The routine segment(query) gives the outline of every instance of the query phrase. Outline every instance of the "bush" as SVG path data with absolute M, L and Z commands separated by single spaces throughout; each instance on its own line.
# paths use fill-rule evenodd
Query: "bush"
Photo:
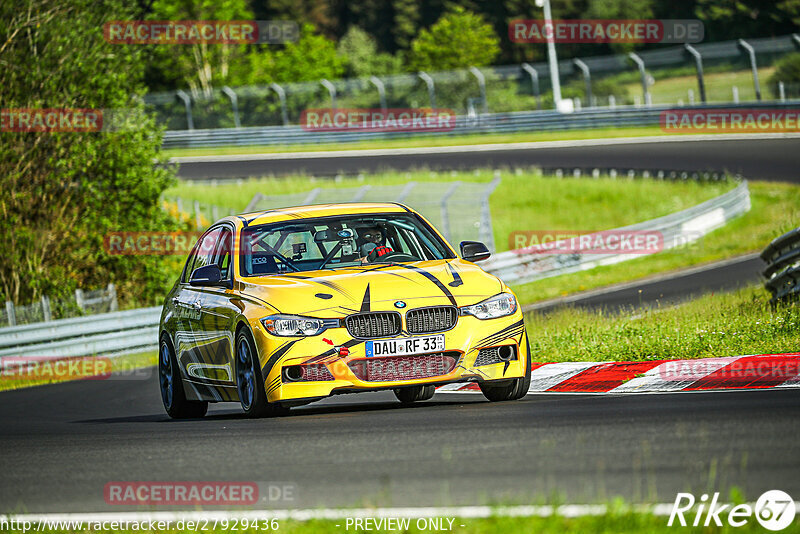
M 164 257 L 110 256 L 103 251 L 103 238 L 108 232 L 175 230 L 177 223 L 159 205 L 160 194 L 173 180 L 173 171 L 152 163 L 159 157 L 161 135 L 152 118 L 142 112 L 144 47 L 109 44 L 103 38 L 103 23 L 109 20 L 137 19 L 135 11 L 123 0 L 65 0 L 54 5 L 46 0 L 29 0 L 24 7 L 14 2 L 0 3 L 0 41 L 4 43 L 0 73 L 4 108 L 85 108 L 121 111 L 133 122 L 119 131 L 83 132 L 0 132 L 0 208 L 4 230 L 0 235 L 4 259 L 0 266 L 0 298 L 20 304 L 33 301 L 45 293 L 55 300 L 70 297 L 76 287 L 93 288 L 115 282 L 121 300 L 158 303 L 177 269 L 177 258 L 163 262 Z
M 800 83 L 800 53 L 792 53 L 776 63 L 776 69 L 770 77 L 767 82 L 770 90 L 774 97 L 778 99 L 779 93 L 778 83 L 782 82 L 786 85 L 792 86 Z

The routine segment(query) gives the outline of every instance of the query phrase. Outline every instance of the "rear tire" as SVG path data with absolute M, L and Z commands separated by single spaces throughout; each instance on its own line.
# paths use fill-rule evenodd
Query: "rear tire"
M 201 418 L 207 413 L 208 401 L 191 401 L 187 400 L 173 348 L 167 337 L 163 336 L 160 342 L 159 351 L 159 381 L 162 399 L 167 414 L 174 419 Z
M 288 409 L 278 404 L 268 402 L 258 356 L 255 349 L 255 344 L 250 333 L 247 329 L 242 329 L 236 336 L 235 352 L 236 358 L 235 362 L 237 382 L 237 390 L 242 408 L 246 416 L 252 418 L 258 418 L 284 414 L 288 412 Z
M 400 402 L 406 404 L 428 400 L 435 394 L 435 386 L 431 385 L 426 385 L 424 386 L 417 386 L 398 388 L 394 388 L 394 394 Z
M 515 400 L 523 398 L 527 393 L 530 387 L 531 374 L 530 350 L 526 332 L 526 355 L 524 364 L 526 368 L 525 376 L 512 380 L 509 384 L 500 386 L 493 386 L 491 382 L 479 383 L 479 387 L 484 395 L 488 400 L 493 402 Z

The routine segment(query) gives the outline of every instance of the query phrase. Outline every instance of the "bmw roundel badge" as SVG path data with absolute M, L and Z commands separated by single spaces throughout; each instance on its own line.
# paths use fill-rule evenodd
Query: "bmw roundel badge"
M 395 307 L 401 309 L 406 307 L 406 303 L 403 301 L 396 301 L 394 304 Z

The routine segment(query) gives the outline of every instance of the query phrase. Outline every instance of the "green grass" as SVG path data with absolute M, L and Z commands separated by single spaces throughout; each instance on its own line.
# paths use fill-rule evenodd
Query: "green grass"
M 528 303 L 569 295 L 578 292 L 628 281 L 761 250 L 774 238 L 797 226 L 800 215 L 800 187 L 792 184 L 761 182 L 749 182 L 752 208 L 749 212 L 707 235 L 688 248 L 668 250 L 657 254 L 634 259 L 615 265 L 597 267 L 590 270 L 513 286 L 521 302 Z
M 200 148 L 177 148 L 164 150 L 163 154 L 169 157 L 275 153 L 291 152 L 402 148 L 437 147 L 443 146 L 512 143 L 543 141 L 571 140 L 665 135 L 657 125 L 651 127 L 605 128 L 586 130 L 575 130 L 551 132 L 528 132 L 504 134 L 478 134 L 457 136 L 413 137 L 402 139 L 392 139 L 345 143 L 307 144 L 267 146 L 235 146 Z
M 41 385 L 59 383 L 76 380 L 87 379 L 91 376 L 104 375 L 110 372 L 125 374 L 126 372 L 132 374 L 131 379 L 141 379 L 145 377 L 132 371 L 148 368 L 157 365 L 157 351 L 124 355 L 111 358 L 97 357 L 96 362 L 88 368 L 97 372 L 77 376 L 59 372 L 51 373 L 52 366 L 48 366 L 43 362 L 41 366 L 37 368 L 33 375 L 29 374 L 26 376 L 34 376 L 33 380 L 24 377 L 27 375 L 10 375 L 0 373 L 0 391 L 12 390 Z M 114 379 L 124 379 L 120 376 L 115 376 Z
M 633 310 L 614 315 L 572 308 L 558 310 L 548 314 L 529 313 L 525 315 L 527 329 L 531 334 L 532 360 L 546 362 L 584 361 L 640 361 L 664 359 L 687 359 L 772 353 L 794 352 L 798 350 L 797 340 L 800 329 L 800 308 L 793 305 L 781 305 L 773 308 L 769 303 L 769 293 L 761 286 L 743 289 L 732 293 L 710 294 L 680 305 L 663 309 Z
M 730 527 L 725 522 L 729 509 L 719 515 L 724 527 L 695 527 L 667 526 L 668 517 L 632 511 L 625 507 L 609 508 L 606 513 L 599 515 L 569 518 L 558 515 L 543 517 L 516 517 L 498 516 L 486 518 L 454 518 L 452 532 L 462 534 L 521 533 L 540 533 L 544 534 L 579 533 L 638 534 L 645 533 L 702 532 L 708 534 L 766 532 L 752 516 L 743 527 Z M 364 532 L 353 527 L 347 528 L 344 520 L 311 520 L 306 522 L 292 521 L 280 521 L 278 532 L 290 534 L 323 534 L 349 532 Z M 378 532 L 435 532 L 435 530 L 417 528 L 416 521 L 412 519 L 407 530 L 374 530 Z M 199 532 L 265 532 L 257 529 L 224 529 L 219 526 Z M 79 529 L 39 530 L 43 532 L 67 533 L 72 532 L 89 532 L 91 529 Z M 796 522 L 780 532 L 791 533 L 800 532 L 800 523 Z M 156 532 L 171 533 L 182 532 L 173 527 Z M 114 530 L 114 532 L 142 532 L 139 530 Z M 687 513 L 684 517 L 690 522 L 694 518 Z M 0 529 L 0 532 L 12 532 L 7 529 Z M 23 532 L 19 529 L 13 532 Z
M 740 101 L 755 101 L 755 92 L 751 70 L 739 70 L 726 72 L 706 73 L 704 77 L 707 98 L 708 102 L 733 102 L 732 87 L 738 87 Z M 688 105 L 688 90 L 693 89 L 695 102 L 700 104 L 700 98 L 696 75 L 670 77 L 663 79 L 657 78 L 650 91 L 654 104 L 676 104 L 679 99 Z M 758 68 L 759 77 L 762 87 L 762 96 L 769 99 L 769 95 L 763 94 L 766 89 L 766 81 L 774 71 L 774 67 Z M 641 94 L 641 83 L 631 83 L 624 86 L 629 94 Z
M 506 171 L 499 173 L 502 180 L 490 199 L 495 243 L 498 251 L 509 250 L 509 235 L 515 231 L 538 230 L 598 230 L 614 228 L 642 221 L 684 209 L 719 195 L 733 187 L 732 183 L 709 183 L 616 179 L 604 177 L 596 179 L 560 179 L 542 176 L 538 171 L 532 170 L 518 174 Z M 165 192 L 165 196 L 216 204 L 239 211 L 245 207 L 256 193 L 275 195 L 310 191 L 316 187 L 358 187 L 364 185 L 398 185 L 413 180 L 423 185 L 427 181 L 491 182 L 495 172 L 486 169 L 467 173 L 435 173 L 420 171 L 409 173 L 394 172 L 340 180 L 312 180 L 306 177 L 269 178 L 245 180 L 240 183 L 198 184 L 183 182 Z

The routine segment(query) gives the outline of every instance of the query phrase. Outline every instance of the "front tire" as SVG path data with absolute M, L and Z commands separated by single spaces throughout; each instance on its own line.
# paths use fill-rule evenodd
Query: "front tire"
M 256 418 L 278 415 L 285 413 L 289 410 L 275 403 L 269 403 L 267 399 L 259 361 L 252 336 L 246 329 L 242 329 L 236 336 L 236 366 L 237 390 L 242 408 L 247 417 Z
M 166 337 L 162 337 L 159 348 L 159 379 L 162 401 L 168 415 L 174 419 L 201 418 L 207 413 L 208 401 L 190 401 L 186 399 L 185 393 L 174 351 L 171 344 Z
M 501 386 L 493 386 L 491 382 L 480 383 L 479 386 L 483 394 L 488 400 L 493 402 L 515 400 L 523 398 L 527 393 L 530 387 L 531 374 L 530 350 L 526 332 L 526 356 L 525 360 L 526 372 L 524 376 L 513 380 L 508 384 Z
M 405 404 L 428 400 L 433 397 L 435 390 L 435 386 L 431 385 L 427 385 L 423 386 L 417 386 L 398 388 L 394 388 L 394 393 L 399 401 Z

